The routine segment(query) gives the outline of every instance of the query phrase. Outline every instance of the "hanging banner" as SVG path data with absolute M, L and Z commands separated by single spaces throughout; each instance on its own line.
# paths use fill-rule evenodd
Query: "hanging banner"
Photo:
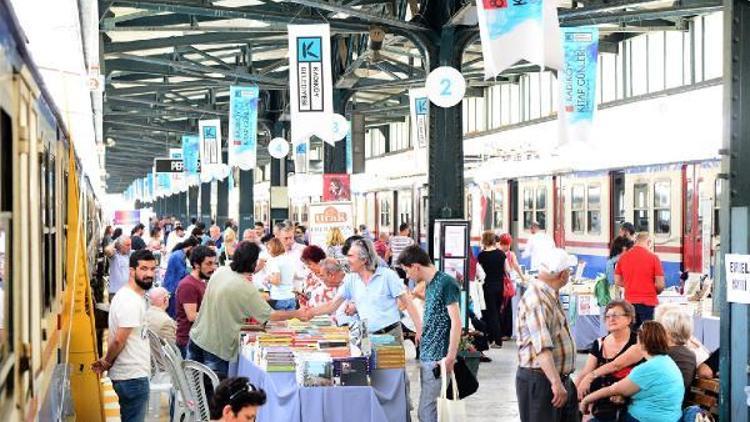
M 323 174 L 323 202 L 340 201 L 347 201 L 351 200 L 350 178 L 349 174 Z
M 330 28 L 328 24 L 315 24 L 311 25 L 288 25 L 289 56 L 290 100 L 291 128 L 291 140 L 294 146 L 303 143 L 309 143 L 309 137 L 313 134 L 331 145 L 335 144 L 331 132 L 331 121 L 333 113 L 333 94 L 330 42 Z
M 201 170 L 200 175 L 201 181 L 206 182 L 216 179 L 221 179 L 224 174 L 221 152 L 221 134 L 220 119 L 199 121 L 200 153 Z
M 200 172 L 200 138 L 196 135 L 182 135 L 182 146 L 184 166 L 185 175 L 189 186 L 197 186 L 200 182 L 199 176 Z
M 559 75 L 558 84 L 560 88 L 559 101 L 560 101 L 558 118 L 560 134 L 560 144 L 565 144 L 571 142 L 588 142 L 591 131 L 596 104 L 596 86 L 598 63 L 598 46 L 599 32 L 596 27 L 562 28 L 562 34 L 564 53 L 564 65 Z
M 140 210 L 116 210 L 113 217 L 112 224 L 114 226 L 122 226 L 131 227 L 136 225 L 140 223 Z
M 309 204 L 309 215 L 310 215 L 308 232 L 310 237 L 310 244 L 319 246 L 325 248 L 327 236 L 332 228 L 339 228 L 345 239 L 354 234 L 354 222 L 353 207 L 351 202 L 341 202 L 337 203 L 315 203 Z
M 179 170 L 172 172 L 171 177 L 172 180 L 171 183 L 172 192 L 175 193 L 183 192 L 187 190 L 187 185 L 185 180 L 183 155 L 182 148 L 170 148 L 169 153 L 170 159 L 177 161 L 180 164 L 176 164 L 175 167 L 179 167 Z
M 345 151 L 346 167 L 346 171 L 349 175 L 353 173 L 353 158 L 352 141 L 352 137 L 351 122 L 349 122 L 349 131 L 346 136 L 345 141 Z
M 485 79 L 493 78 L 506 69 L 523 60 L 544 67 L 560 69 L 562 65 L 558 17 L 557 13 L 556 2 L 539 0 L 477 0 L 477 11 L 484 62 Z
M 415 163 L 418 169 L 426 169 L 427 155 L 427 145 L 429 141 L 429 99 L 425 88 L 409 89 L 409 98 L 411 125 L 413 136 L 412 140 L 415 156 Z
M 148 193 L 147 194 L 149 198 L 149 202 L 153 202 L 156 197 L 155 194 L 154 184 L 155 184 L 154 174 L 152 173 L 148 173 L 146 177 L 146 189 Z
M 238 167 L 243 170 L 253 169 L 256 165 L 257 131 L 257 109 L 259 93 L 259 87 L 230 86 L 230 104 L 228 138 L 228 163 L 230 167 Z

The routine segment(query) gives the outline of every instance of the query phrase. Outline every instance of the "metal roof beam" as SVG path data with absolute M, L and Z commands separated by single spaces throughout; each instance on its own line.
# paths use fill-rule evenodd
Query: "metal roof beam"
M 247 32 L 243 33 L 238 32 L 234 33 L 207 33 L 195 35 L 176 36 L 142 40 L 111 43 L 104 43 L 104 55 L 112 53 L 121 53 L 151 49 L 157 49 L 202 44 L 226 44 L 236 42 L 246 42 L 255 37 L 260 37 L 259 33 Z M 268 33 L 267 35 L 277 35 L 274 33 Z
M 174 110 L 188 112 L 199 112 L 205 114 L 217 115 L 222 116 L 226 113 L 219 111 L 193 107 L 174 105 L 169 103 L 154 101 L 137 99 L 129 97 L 111 96 L 107 96 L 105 101 L 117 101 L 136 104 L 161 107 Z
M 145 82 L 133 82 L 139 84 L 139 86 L 126 87 L 122 88 L 115 88 L 111 85 L 107 86 L 106 94 L 117 96 L 136 95 L 150 93 L 157 91 L 179 91 L 191 89 L 194 90 L 202 88 L 217 87 L 228 87 L 234 83 L 231 81 L 223 81 L 214 79 L 212 80 L 203 80 L 167 83 Z
M 107 119 L 105 115 L 104 126 L 113 125 L 133 128 L 136 129 L 142 129 L 148 131 L 155 132 L 178 133 L 187 133 L 188 131 L 184 128 L 171 127 L 163 125 L 161 126 L 156 126 L 141 124 L 120 121 L 112 120 Z
M 422 25 L 404 21 L 357 9 L 332 3 L 315 0 L 288 0 L 288 2 L 336 13 L 341 13 L 358 18 L 371 23 L 378 23 L 387 27 L 396 28 L 408 31 L 421 32 L 427 31 L 430 29 Z M 336 23 L 336 20 L 331 21 Z
M 710 13 L 722 10 L 723 7 L 721 3 L 713 2 L 695 6 L 672 7 L 657 9 L 650 9 L 627 11 L 619 13 L 606 13 L 598 14 L 594 13 L 576 18 L 568 18 L 564 16 L 560 16 L 560 25 L 566 27 L 614 23 L 618 24 L 637 23 L 665 18 L 671 18 L 698 15 Z
M 253 74 L 236 70 L 229 70 L 216 68 L 200 64 L 182 62 L 170 60 L 152 58 L 129 54 L 119 53 L 113 56 L 123 59 L 150 64 L 167 65 L 175 69 L 211 73 L 219 73 L 226 77 L 234 78 L 247 81 L 251 81 L 264 84 L 286 87 L 288 81 L 261 75 Z

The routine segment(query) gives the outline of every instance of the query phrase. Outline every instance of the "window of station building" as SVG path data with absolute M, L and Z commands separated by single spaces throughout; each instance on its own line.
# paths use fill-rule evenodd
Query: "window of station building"
M 532 188 L 523 188 L 523 226 L 525 230 L 529 230 L 534 219 L 534 194 Z
M 380 199 L 380 231 L 389 231 L 391 226 L 391 205 L 389 199 Z
M 493 193 L 493 224 L 495 229 L 502 229 L 504 221 L 504 193 L 502 188 L 496 187 Z
M 601 188 L 599 184 L 588 185 L 587 200 L 587 230 L 589 234 L 599 234 L 601 231 Z
M 411 196 L 409 192 L 405 192 L 399 195 L 398 202 L 399 216 L 397 222 L 399 225 L 403 223 L 412 224 L 412 200 Z
M 704 50 L 704 80 L 714 79 L 722 76 L 723 72 L 723 55 L 724 49 L 719 47 L 723 45 L 723 16 L 720 12 L 715 14 L 702 16 L 704 32 L 704 42 L 706 47 Z
M 654 197 L 653 201 L 654 217 L 654 230 L 655 234 L 670 234 L 671 218 L 671 182 L 668 180 L 661 180 L 654 183 Z
M 540 186 L 536 188 L 535 217 L 536 222 L 537 222 L 542 230 L 546 230 L 546 204 L 547 190 L 545 186 Z
M 649 185 L 646 183 L 636 183 L 633 188 L 634 190 L 634 199 L 633 203 L 634 215 L 633 223 L 635 227 L 636 231 L 649 231 L 649 201 L 648 203 Z
M 584 185 L 580 184 L 572 185 L 571 192 L 571 228 L 574 233 L 584 233 L 584 228 L 585 213 L 584 208 L 584 198 L 585 190 Z

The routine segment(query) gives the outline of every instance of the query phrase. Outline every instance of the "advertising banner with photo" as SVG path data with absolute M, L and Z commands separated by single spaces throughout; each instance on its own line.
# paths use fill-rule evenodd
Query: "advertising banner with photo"
M 288 25 L 290 95 L 291 137 L 293 145 L 308 144 L 310 136 L 314 135 L 332 145 L 334 142 L 332 138 L 333 95 L 330 42 L 330 28 L 328 24 L 315 24 L 311 25 Z
M 258 86 L 230 86 L 230 101 L 228 139 L 228 163 L 230 167 L 238 167 L 242 170 L 252 170 L 256 165 L 257 137 L 257 130 L 258 116 L 257 111 L 259 92 Z
M 409 89 L 409 94 L 410 114 L 412 130 L 412 140 L 415 153 L 415 163 L 419 169 L 426 169 L 427 161 L 427 147 L 429 140 L 429 99 L 425 88 Z
M 351 200 L 350 178 L 349 174 L 323 174 L 323 202 L 347 201 Z
M 309 225 L 308 232 L 310 236 L 310 243 L 321 247 L 325 249 L 327 236 L 331 229 L 338 228 L 346 239 L 354 234 L 354 224 L 353 207 L 351 202 L 340 202 L 338 203 L 313 203 L 309 205 Z
M 559 74 L 558 84 L 560 88 L 559 101 L 560 101 L 558 119 L 560 134 L 560 144 L 577 142 L 584 143 L 588 142 L 593 124 L 593 120 L 596 107 L 596 88 L 598 64 L 598 48 L 599 32 L 597 27 L 572 27 L 562 29 L 562 34 L 564 54 L 564 64 Z
M 112 223 L 113 226 L 134 226 L 140 223 L 141 218 L 140 214 L 140 210 L 115 210 Z
M 198 135 L 182 135 L 182 146 L 184 166 L 184 170 L 186 177 L 189 186 L 197 186 L 200 182 L 200 139 Z
M 199 121 L 200 153 L 200 161 L 201 165 L 200 178 L 202 182 L 221 179 L 225 176 L 225 171 L 222 163 L 221 144 L 221 127 L 219 118 L 212 120 L 203 120 Z
M 561 69 L 562 59 L 556 2 L 539 0 L 477 0 L 477 11 L 484 62 L 485 79 L 493 78 L 522 59 L 540 66 Z

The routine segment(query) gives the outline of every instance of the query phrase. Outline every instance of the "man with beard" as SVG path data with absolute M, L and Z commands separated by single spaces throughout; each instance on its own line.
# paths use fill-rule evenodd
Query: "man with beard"
M 148 305 L 144 294 L 152 287 L 156 265 L 156 260 L 151 251 L 144 249 L 133 252 L 130 257 L 128 283 L 116 293 L 110 305 L 109 318 L 109 336 L 106 356 L 93 363 L 92 370 L 98 374 L 107 371 L 119 400 L 121 418 L 122 422 L 141 422 L 145 420 L 148 405 L 150 365 L 150 349 L 147 334 L 147 320 L 146 316 Z
M 192 271 L 179 282 L 176 292 L 176 310 L 177 332 L 176 343 L 184 359 L 186 353 L 190 330 L 198 315 L 205 291 L 207 282 L 213 274 L 217 266 L 217 259 L 216 252 L 208 246 L 197 246 L 191 253 L 190 260 Z

